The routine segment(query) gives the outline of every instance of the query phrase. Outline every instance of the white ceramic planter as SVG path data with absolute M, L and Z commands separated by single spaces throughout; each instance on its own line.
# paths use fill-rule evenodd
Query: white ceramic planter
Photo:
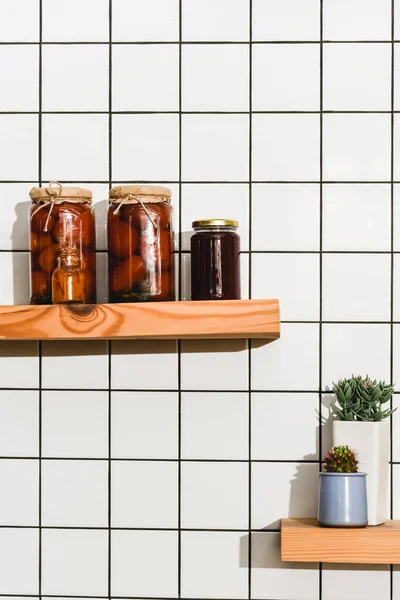
M 387 506 L 389 475 L 390 445 L 389 439 L 390 438 L 389 421 L 375 422 L 333 421 L 333 446 L 347 445 L 356 452 L 359 463 L 359 471 L 366 472 L 367 476 L 368 520 L 368 525 L 378 525 L 383 523 L 388 519 Z

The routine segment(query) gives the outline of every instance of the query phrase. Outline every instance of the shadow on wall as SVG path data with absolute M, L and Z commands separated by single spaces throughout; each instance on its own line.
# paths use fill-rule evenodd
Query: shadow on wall
M 31 201 L 21 202 L 16 204 L 15 209 L 16 217 L 14 222 L 11 236 L 12 256 L 12 269 L 13 293 L 12 304 L 25 304 L 29 303 L 30 293 L 29 254 L 29 237 L 28 233 L 29 229 L 28 217 Z M 21 240 L 27 240 L 26 247 L 21 248 Z

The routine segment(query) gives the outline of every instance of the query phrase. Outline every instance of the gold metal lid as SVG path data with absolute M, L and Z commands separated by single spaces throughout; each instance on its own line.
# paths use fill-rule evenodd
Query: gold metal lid
M 205 219 L 203 220 L 198 220 L 193 222 L 192 225 L 193 228 L 222 227 L 228 227 L 239 228 L 239 222 L 235 220 L 221 219 Z

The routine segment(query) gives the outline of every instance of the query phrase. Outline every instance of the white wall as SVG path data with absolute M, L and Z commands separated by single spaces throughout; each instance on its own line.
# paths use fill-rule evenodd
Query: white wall
M 355 372 L 400 383 L 400 310 L 399 125 L 400 93 L 398 82 L 400 51 L 400 21 L 400 2 L 388 0 L 322 0 L 285 0 L 0 0 L 0 304 L 25 303 L 29 298 L 27 214 L 30 187 L 56 179 L 93 189 L 97 210 L 99 299 L 105 301 L 106 245 L 104 231 L 107 190 L 112 183 L 147 182 L 167 184 L 174 191 L 177 264 L 181 266 L 181 298 L 187 297 L 191 220 L 206 216 L 240 219 L 244 297 L 281 298 L 282 340 L 265 346 L 234 341 L 174 342 L 0 343 L 0 595 L 154 599 L 379 600 L 400 599 L 398 570 L 378 568 L 282 564 L 279 559 L 279 518 L 315 515 L 319 459 L 329 444 L 329 423 L 319 430 L 320 407 L 325 419 L 331 381 Z M 400 474 L 399 411 L 393 419 L 392 516 L 400 517 Z

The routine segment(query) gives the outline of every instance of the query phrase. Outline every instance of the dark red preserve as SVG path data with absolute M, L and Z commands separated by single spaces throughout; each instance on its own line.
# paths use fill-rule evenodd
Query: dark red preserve
M 237 232 L 238 225 L 237 221 L 222 219 L 199 220 L 192 223 L 195 232 L 191 239 L 191 300 L 217 300 L 240 299 L 241 295 L 240 288 L 240 238 Z

